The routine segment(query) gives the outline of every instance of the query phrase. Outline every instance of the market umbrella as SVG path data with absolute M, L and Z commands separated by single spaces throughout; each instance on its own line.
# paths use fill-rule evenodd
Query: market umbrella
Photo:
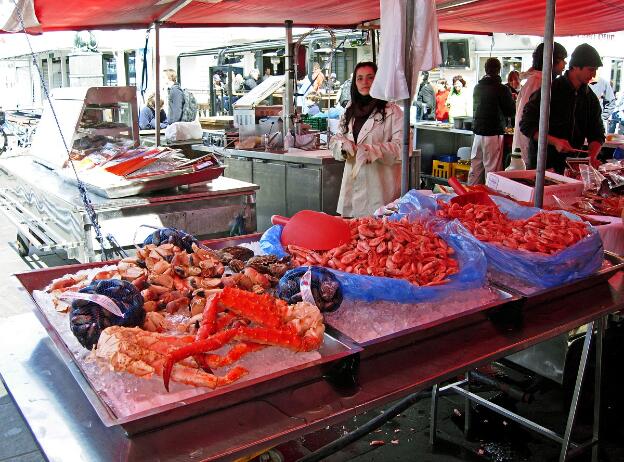
M 435 0 L 380 0 L 380 21 L 382 37 L 379 54 L 378 71 L 370 91 L 372 97 L 390 101 L 404 100 L 404 118 L 401 195 L 408 191 L 408 173 L 410 142 L 410 118 L 411 102 L 416 92 L 419 71 L 428 70 L 438 66 L 442 61 L 440 46 Z

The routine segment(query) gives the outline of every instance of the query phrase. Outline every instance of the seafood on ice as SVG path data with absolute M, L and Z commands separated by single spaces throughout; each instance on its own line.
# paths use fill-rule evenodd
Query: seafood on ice
M 233 365 L 242 355 L 255 351 L 267 345 L 283 347 L 295 351 L 310 351 L 318 349 L 323 341 L 325 327 L 322 315 L 317 307 L 305 302 L 290 305 L 267 294 L 257 294 L 232 287 L 226 287 L 206 304 L 196 336 L 172 336 L 135 328 L 120 328 L 116 326 L 105 329 L 102 333 L 95 352 L 96 357 L 107 360 L 111 368 L 141 376 L 162 375 L 167 391 L 171 380 L 197 386 L 215 387 L 226 385 L 241 378 L 247 371 L 240 366 L 234 365 L 223 377 L 212 373 L 212 369 Z M 232 346 L 222 357 L 212 352 L 228 344 Z
M 463 206 L 438 201 L 440 208 L 437 213 L 440 217 L 451 219 L 457 219 L 480 241 L 499 244 L 508 248 L 546 254 L 552 254 L 571 246 L 589 235 L 589 229 L 584 222 L 571 220 L 563 214 L 554 212 L 546 213 L 540 212 L 525 220 L 511 220 L 496 207 L 491 205 L 469 204 Z
M 450 281 L 448 277 L 459 272 L 459 265 L 454 256 L 454 249 L 428 229 L 424 222 L 409 222 L 406 218 L 396 221 L 367 217 L 348 220 L 351 231 L 351 242 L 323 252 L 316 251 L 293 245 L 288 245 L 287 250 L 293 257 L 294 262 L 299 265 L 319 265 L 361 275 L 381 276 L 405 279 L 418 286 L 427 286 L 444 284 Z

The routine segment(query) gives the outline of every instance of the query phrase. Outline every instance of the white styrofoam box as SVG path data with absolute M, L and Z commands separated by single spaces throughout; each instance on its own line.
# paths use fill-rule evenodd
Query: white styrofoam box
M 491 172 L 487 174 L 486 186 L 494 190 L 508 195 L 517 200 L 529 202 L 534 202 L 535 187 L 526 185 L 514 180 L 516 178 L 522 178 L 535 180 L 536 170 L 516 170 L 512 171 Z M 580 196 L 583 190 L 583 182 L 554 173 L 550 172 L 546 172 L 544 177 L 558 183 L 557 185 L 544 186 L 544 192 L 543 205 L 546 206 L 556 204 L 552 196 L 554 195 L 561 199 L 576 197 Z

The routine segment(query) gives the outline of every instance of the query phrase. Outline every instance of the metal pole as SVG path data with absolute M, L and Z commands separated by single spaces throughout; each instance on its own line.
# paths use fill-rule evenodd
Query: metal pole
M 296 77 L 293 71 L 293 60 L 298 58 L 291 55 L 292 51 L 291 46 L 293 37 L 292 32 L 293 20 L 286 20 L 285 23 L 286 34 L 285 55 L 285 90 L 283 98 L 283 136 L 285 141 L 285 135 L 289 133 L 291 129 L 292 121 L 291 119 L 293 99 L 293 81 Z
M 154 55 L 155 71 L 155 131 L 155 140 L 156 146 L 160 146 L 160 73 L 160 56 L 159 35 L 160 25 L 159 21 L 154 23 L 155 39 Z
M 404 51 L 404 67 L 405 75 L 408 86 L 408 99 L 404 100 L 402 157 L 401 172 L 401 195 L 405 195 L 409 188 L 409 157 L 411 148 L 410 141 L 410 116 L 412 95 L 411 92 L 411 80 L 415 77 L 411 75 L 411 40 L 413 32 L 414 22 L 414 4 L 415 0 L 408 0 L 406 4 L 406 15 Z
M 555 11 L 556 0 L 547 0 L 545 25 L 544 36 L 544 48 L 542 74 L 540 112 L 538 140 L 537 165 L 534 206 L 541 208 L 543 203 L 544 180 L 546 160 L 548 144 L 547 139 L 549 127 L 549 122 L 551 91 L 552 74 L 553 54 Z
M 372 51 L 372 60 L 375 64 L 377 62 L 376 51 L 376 31 L 373 29 L 371 29 L 370 32 L 372 35 L 371 41 Z

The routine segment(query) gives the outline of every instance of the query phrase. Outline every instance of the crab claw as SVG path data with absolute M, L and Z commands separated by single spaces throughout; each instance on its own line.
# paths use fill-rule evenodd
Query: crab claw
M 198 341 L 173 351 L 167 355 L 167 358 L 163 367 L 163 380 L 166 391 L 169 391 L 169 384 L 173 368 L 176 363 L 188 357 L 201 353 L 217 349 L 226 344 L 239 333 L 237 329 L 229 329 L 216 334 L 203 340 Z

